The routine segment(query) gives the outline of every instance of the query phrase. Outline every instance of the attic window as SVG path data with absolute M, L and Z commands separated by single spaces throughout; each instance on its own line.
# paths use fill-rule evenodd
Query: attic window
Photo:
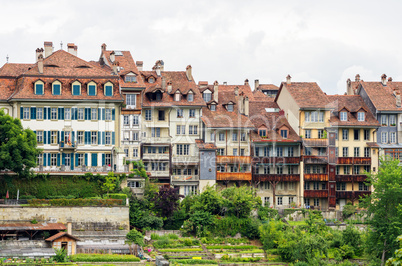
M 281 132 L 281 137 L 286 139 L 288 136 L 288 130 L 286 129 L 285 129 L 281 130 L 280 134 Z
M 110 82 L 109 82 L 105 84 L 104 89 L 104 95 L 107 96 L 113 96 L 113 84 Z
M 340 121 L 347 121 L 347 112 L 343 111 L 341 112 L 340 113 Z
M 125 77 L 125 81 L 126 83 L 133 82 L 137 82 L 136 76 L 134 75 L 126 75 Z
M 43 65 L 46 67 L 58 67 L 60 66 L 54 65 L 48 64 L 50 65 Z
M 96 96 L 96 83 L 94 82 L 90 82 L 87 87 L 87 95 L 90 96 Z
M 259 130 L 259 135 L 262 137 L 266 137 L 266 130 Z
M 203 92 L 203 98 L 205 102 L 209 102 L 211 100 L 212 96 L 212 95 L 211 91 L 207 90 Z
M 162 95 L 161 91 L 157 91 L 155 94 L 155 97 L 156 101 L 161 101 L 162 99 Z
M 363 112 L 358 112 L 358 121 L 365 121 L 365 113 Z
M 233 112 L 233 103 L 229 103 L 227 106 L 227 110 L 230 112 Z
M 211 104 L 210 107 L 211 112 L 212 111 L 216 111 L 216 105 L 215 104 Z
M 176 91 L 175 96 L 175 101 L 180 101 L 181 95 L 179 91 Z
M 190 91 L 187 96 L 188 103 L 189 102 L 193 102 L 194 98 L 194 95 L 192 91 Z
M 75 68 L 82 68 L 80 69 L 89 68 L 91 67 L 84 65 L 80 65 L 82 66 L 78 66 Z
M 56 81 L 52 83 L 52 94 L 55 95 L 61 95 L 61 83 L 58 81 Z
M 149 83 L 154 83 L 155 81 L 156 80 L 152 77 L 151 76 L 148 80 Z
M 75 81 L 72 85 L 72 95 L 81 95 L 81 83 L 77 81 Z
M 35 94 L 38 95 L 43 95 L 44 93 L 44 83 L 41 81 L 37 81 L 34 86 L 35 90 Z

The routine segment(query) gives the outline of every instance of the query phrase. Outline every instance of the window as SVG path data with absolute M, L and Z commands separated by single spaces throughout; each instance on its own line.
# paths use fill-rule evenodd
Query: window
M 158 110 L 158 121 L 164 121 L 165 119 L 165 111 L 163 110 Z
M 305 112 L 305 122 L 310 122 L 311 118 L 310 120 L 310 112 Z
M 238 149 L 237 148 L 233 148 L 233 156 L 238 156 Z
M 123 118 L 123 125 L 125 126 L 129 126 L 129 116 L 128 115 L 124 115 Z
M 106 108 L 105 111 L 105 120 L 111 120 L 111 109 Z
M 97 120 L 97 108 L 91 108 L 91 120 Z
M 225 139 L 225 134 L 222 132 L 220 132 L 219 135 L 219 141 L 224 141 Z
M 304 204 L 307 208 L 307 205 L 309 208 L 310 204 L 310 198 L 304 198 Z
M 270 174 L 270 166 L 264 166 L 264 174 Z M 269 182 L 264 183 L 267 184 L 268 184 L 268 188 L 265 189 L 269 189 Z M 266 186 L 267 188 L 267 185 Z
M 283 174 L 283 167 L 281 166 L 277 166 L 276 169 L 276 174 Z
M 191 186 L 184 186 L 184 196 L 195 195 L 197 194 L 198 186 L 194 185 L 189 185 Z
M 340 113 L 340 121 L 347 121 L 347 112 L 343 111 L 341 112 Z
M 36 119 L 38 120 L 42 120 L 43 118 L 43 108 L 39 107 L 37 107 Z
M 344 166 L 344 175 L 349 175 L 350 173 L 350 167 L 348 166 Z
M 187 144 L 178 144 L 176 147 L 176 154 L 179 155 L 189 155 L 189 146 L 191 145 Z
M 84 137 L 83 139 L 84 132 L 82 131 L 78 131 L 77 134 L 77 140 L 78 144 L 84 144 Z
M 392 143 L 396 143 L 396 132 L 390 132 L 390 142 Z
M 23 110 L 23 119 L 30 119 L 30 108 L 28 107 L 24 107 Z
M 43 165 L 43 154 L 38 154 L 37 159 L 37 165 Z
M 347 129 L 343 129 L 342 132 L 342 139 L 344 140 L 348 140 L 348 136 L 349 130 Z
M 176 91 L 175 95 L 174 96 L 174 100 L 176 101 L 180 101 L 181 97 L 181 95 L 179 91 Z
M 51 164 L 50 165 L 52 166 L 56 166 L 57 164 L 57 154 L 53 153 L 51 155 Z
M 361 174 L 360 173 L 360 166 L 358 165 L 354 165 L 353 170 L 355 171 L 353 171 L 355 175 Z
M 344 157 L 348 157 L 348 147 L 344 147 L 342 148 L 343 154 L 342 156 Z
M 233 133 L 232 136 L 232 141 L 237 141 L 238 139 L 237 135 L 238 137 L 237 133 Z
M 127 148 L 125 148 L 124 151 L 126 157 L 130 156 L 129 155 L 129 149 Z
M 294 174 L 294 167 L 292 166 L 288 166 L 288 174 Z
M 133 118 L 133 123 L 134 127 L 135 125 L 139 125 L 139 116 L 138 115 L 134 115 Z
M 360 130 L 358 129 L 354 129 L 354 140 L 359 140 Z
M 134 148 L 133 151 L 133 157 L 138 157 L 138 148 Z
M 135 107 L 136 105 L 136 94 L 126 94 L 126 108 L 131 108 L 131 109 Z
M 64 136 L 64 143 L 69 144 L 71 143 L 71 132 L 69 131 L 65 131 Z
M 381 135 L 381 142 L 383 143 L 387 143 L 387 132 L 382 132 Z
M 194 118 L 195 116 L 195 109 L 190 109 L 189 112 L 189 116 L 190 118 Z
M 71 108 L 64 108 L 64 119 L 67 120 L 71 120 Z
M 217 171 L 220 172 L 225 172 L 225 166 L 223 165 L 217 165 Z
M 43 131 L 36 131 L 37 143 L 43 143 Z
M 368 191 L 369 189 L 369 188 L 365 183 L 361 182 L 359 182 L 359 191 Z
M 218 155 L 222 155 L 221 156 L 225 154 L 225 152 L 223 148 L 219 148 L 217 151 Z
M 370 165 L 364 165 L 363 167 L 365 172 L 370 173 L 371 171 L 370 167 L 371 169 Z
M 158 91 L 155 92 L 155 100 L 157 101 L 161 101 L 162 99 L 162 92 L 158 90 Z
M 72 89 L 72 93 L 75 97 L 76 96 L 81 94 L 81 86 L 77 81 L 76 84 L 73 84 Z
M 155 81 L 156 80 L 152 77 L 151 76 L 148 80 L 149 83 L 154 83 Z
M 283 197 L 277 197 L 278 203 L 276 204 L 280 205 L 283 205 Z
M 319 112 L 319 122 L 324 122 L 324 112 Z
M 346 183 L 344 182 L 337 182 L 336 185 L 336 190 L 340 190 L 345 191 L 346 189 Z
M 124 141 L 128 141 L 129 140 L 130 132 L 128 131 L 124 131 L 123 134 L 123 139 Z
M 240 149 L 240 156 L 245 156 L 245 149 Z
M 324 130 L 320 129 L 318 131 L 318 138 L 320 139 L 324 138 Z
M 203 98 L 205 102 L 207 102 L 211 101 L 211 97 L 212 95 L 210 91 L 204 91 L 203 94 Z
M 396 116 L 394 115 L 390 115 L 389 118 L 389 125 L 392 126 L 396 126 Z
M 360 148 L 358 147 L 354 147 L 354 157 L 360 157 Z
M 35 86 L 35 94 L 38 95 L 43 95 L 44 93 L 43 87 L 44 87 L 43 83 L 36 83 Z
M 216 111 L 216 105 L 215 104 L 211 104 L 210 107 L 211 112 L 212 111 Z
M 293 197 L 289 197 L 289 205 L 293 203 L 294 202 L 294 198 Z
M 184 125 L 177 125 L 177 130 L 176 134 L 179 135 L 183 135 L 185 134 L 185 130 L 186 126 Z
M 105 157 L 105 164 L 108 166 L 112 165 L 111 164 L 111 154 L 106 154 Z
M 61 85 L 58 81 L 57 83 L 53 83 L 52 86 L 52 91 L 53 95 L 61 95 Z
M 178 118 L 182 118 L 183 116 L 183 109 L 177 109 L 177 116 Z
M 56 131 L 51 131 L 51 144 L 57 144 L 58 140 L 58 132 Z
M 310 190 L 310 182 L 305 182 L 304 185 L 304 190 Z
M 140 181 L 127 181 L 127 187 L 136 188 L 141 188 L 142 186 L 142 182 Z
M 133 132 L 133 136 L 132 134 L 133 138 L 132 137 L 133 141 L 138 141 L 139 139 L 139 133 L 137 132 Z
M 319 202 L 319 198 L 314 198 L 314 206 L 318 206 L 316 207 L 320 206 Z
M 106 145 L 110 145 L 111 143 L 111 132 L 105 132 L 105 143 Z
M 340 173 L 340 166 L 336 166 L 336 173 L 334 174 L 339 175 Z
M 227 106 L 227 110 L 230 112 L 233 112 L 233 103 L 229 103 Z
M 189 102 L 193 102 L 194 98 L 194 94 L 191 92 L 189 92 L 187 98 L 187 99 Z
M 215 141 L 215 132 L 211 132 L 210 137 L 210 141 Z M 191 134 L 190 132 L 189 134 Z M 190 125 L 190 127 L 191 127 L 191 126 Z
M 387 116 L 385 115 L 381 115 L 381 122 L 382 126 L 387 126 Z
M 311 130 L 309 129 L 307 130 L 305 130 L 305 138 L 307 139 L 311 138 Z
M 156 128 L 151 128 L 151 137 L 160 137 L 160 128 L 158 127 Z
M 288 150 L 287 155 L 289 157 L 293 157 L 294 155 L 294 147 L 288 147 L 287 152 Z
M 266 137 L 266 130 L 259 130 L 259 135 L 262 137 Z
M 195 135 L 198 134 L 198 126 L 194 125 L 195 126 L 191 125 L 189 127 L 189 133 L 190 135 L 193 134 Z M 215 140 L 214 138 L 213 140 Z
M 310 156 L 312 153 L 312 148 L 310 147 L 305 147 L 304 150 L 305 155 Z
M 87 94 L 90 96 L 95 96 L 96 94 L 96 86 L 92 81 L 92 83 L 88 85 L 88 90 Z
M 126 75 L 125 77 L 125 81 L 126 83 L 133 82 L 137 82 L 136 76 L 134 75 Z
M 270 197 L 264 197 L 264 205 L 265 207 L 269 207 L 270 205 Z
M 365 147 L 364 150 L 364 157 L 370 157 L 370 147 Z
M 283 157 L 283 147 L 278 147 L 277 145 L 276 150 L 276 156 L 279 157 Z
M 105 88 L 105 96 L 113 96 L 113 86 L 109 85 L 106 85 Z
M 288 135 L 288 130 L 281 130 L 281 137 L 286 139 Z
M 363 112 L 358 112 L 358 121 L 365 121 L 365 113 Z
M 244 141 L 242 142 L 246 141 L 246 133 L 241 133 L 241 141 Z
M 339 151 L 338 147 L 335 147 L 335 157 L 339 157 Z
M 364 131 L 364 140 L 370 140 L 370 130 L 366 129 Z
M 92 131 L 91 134 L 91 143 L 92 145 L 96 145 L 98 143 L 97 140 L 97 131 Z

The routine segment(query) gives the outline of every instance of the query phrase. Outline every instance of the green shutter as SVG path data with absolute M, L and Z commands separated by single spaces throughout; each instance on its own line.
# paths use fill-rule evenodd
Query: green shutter
M 20 119 L 23 119 L 23 107 L 20 107 Z
M 43 166 L 47 166 L 47 154 L 45 153 L 43 153 Z
M 92 153 L 91 164 L 93 166 L 97 166 L 97 153 Z
M 85 166 L 88 166 L 88 155 L 89 154 L 85 153 L 84 158 L 85 162 Z
M 65 153 L 62 153 L 62 163 L 60 164 L 65 165 Z
M 105 155 L 103 152 L 102 157 L 102 166 L 106 165 L 105 164 Z
M 60 166 L 60 153 L 58 153 L 57 156 L 57 166 Z

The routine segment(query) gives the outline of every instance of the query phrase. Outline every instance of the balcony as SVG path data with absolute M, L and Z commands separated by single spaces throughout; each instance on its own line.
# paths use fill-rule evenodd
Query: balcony
M 304 181 L 321 181 L 323 182 L 328 181 L 328 174 L 304 174 Z
M 291 164 L 299 164 L 301 159 L 299 158 L 301 157 L 253 157 L 252 160 L 254 164 L 260 163 L 265 164 L 280 164 L 284 165 Z
M 256 181 L 264 182 L 269 181 L 291 182 L 299 182 L 300 180 L 300 174 L 254 174 L 252 178 Z
M 249 156 L 216 156 L 218 165 L 219 164 L 250 164 L 251 162 L 251 157 Z
M 304 138 L 303 141 L 303 146 L 308 147 L 327 147 L 328 145 L 328 139 L 308 139 Z
M 199 180 L 199 176 L 197 175 L 172 175 L 171 179 L 173 183 L 174 182 L 186 182 L 197 181 Z
M 217 181 L 251 181 L 252 179 L 252 175 L 251 173 L 233 172 L 217 172 L 217 178 L 216 176 Z
M 170 157 L 169 153 L 144 153 L 143 156 L 143 160 L 148 160 L 157 161 L 161 160 L 168 161 Z
M 173 156 L 172 161 L 173 164 L 178 165 L 198 165 L 199 161 L 199 157 L 197 156 Z
M 328 198 L 328 190 L 305 190 L 304 193 L 304 197 L 309 198 Z
M 363 165 L 371 165 L 371 158 L 369 157 L 338 157 L 337 160 L 337 164 L 352 165 L 352 164 Z
M 146 144 L 164 144 L 169 145 L 171 142 L 171 138 L 169 137 L 145 137 L 147 138 L 142 138 L 143 143 Z
M 365 175 L 336 175 L 335 180 L 338 182 L 365 182 L 367 178 L 367 176 Z
M 305 164 L 327 164 L 328 162 L 328 157 L 326 156 L 318 156 L 310 155 L 306 155 L 302 157 L 304 158 L 303 159 Z
M 369 195 L 372 193 L 369 191 L 336 191 L 336 198 L 345 199 L 359 199 L 360 197 L 364 197 L 365 195 Z
M 40 173 L 51 173 L 49 174 L 56 173 L 64 174 L 68 175 L 69 173 L 73 174 L 80 173 L 85 173 L 87 172 L 107 174 L 109 172 L 113 169 L 109 166 L 75 166 L 74 169 L 71 169 L 71 166 L 67 166 L 63 165 L 61 166 L 41 166 L 34 168 L 32 168 L 32 171 Z M 122 168 L 121 171 L 113 171 L 117 173 L 129 172 L 127 168 Z
M 76 142 L 68 143 L 64 143 L 64 141 L 61 141 L 59 144 L 59 148 L 61 152 L 70 151 L 72 152 L 76 150 L 76 146 L 77 146 Z
M 150 173 L 152 178 L 162 177 L 166 177 L 170 176 L 169 171 L 154 171 L 150 170 L 152 171 L 146 171 Z

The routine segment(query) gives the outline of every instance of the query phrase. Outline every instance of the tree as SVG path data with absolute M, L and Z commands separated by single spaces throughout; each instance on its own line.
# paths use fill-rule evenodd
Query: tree
M 21 122 L 18 118 L 13 118 L 10 116 L 5 114 L 3 110 L 0 110 L 0 170 L 9 170 L 14 172 L 20 176 L 27 176 L 30 169 L 36 166 L 36 161 L 38 154 L 40 154 L 41 150 L 37 148 L 36 135 L 31 129 L 23 129 Z
M 369 252 L 381 258 L 381 265 L 383 265 L 387 257 L 394 253 L 398 246 L 396 240 L 398 236 L 402 234 L 402 212 L 397 210 L 401 208 L 402 202 L 402 168 L 399 164 L 399 160 L 393 160 L 387 158 L 380 160 L 380 166 L 377 174 L 367 174 L 368 178 L 367 181 L 373 185 L 373 191 L 370 196 L 366 197 L 363 201 L 362 206 L 367 208 L 367 217 L 370 217 L 369 223 L 373 229 L 369 232 L 367 244 Z
M 222 191 L 222 195 L 226 200 L 225 204 L 227 207 L 227 214 L 235 216 L 238 218 L 245 218 L 249 217 L 251 210 L 258 207 L 261 203 L 261 197 L 256 197 L 254 192 L 251 187 L 243 186 L 238 188 L 234 187 L 228 188 Z
M 156 196 L 151 200 L 154 202 L 155 206 L 154 208 L 160 217 L 169 217 L 174 213 L 172 212 L 176 211 L 179 205 L 179 198 L 182 197 L 178 193 L 176 189 L 169 187 L 162 187 L 158 190 L 160 191 L 154 195 Z
M 129 231 L 126 236 L 127 242 L 129 242 L 131 244 L 136 244 L 140 246 L 144 246 L 144 238 L 142 234 L 138 231 L 135 229 L 133 229 Z
M 116 176 L 115 176 L 113 172 L 109 172 L 105 179 L 105 181 L 102 185 L 102 190 L 108 193 L 112 191 L 116 188 L 117 184 L 118 181 Z
M 398 266 L 402 265 L 402 235 L 398 237 L 398 241 L 400 246 L 400 249 L 395 251 L 394 257 L 391 257 L 391 258 L 387 260 L 386 265 L 389 266 Z
M 193 196 L 194 201 L 191 207 L 190 208 L 192 212 L 193 212 L 197 210 L 203 210 L 209 212 L 214 215 L 219 214 L 221 214 L 224 202 L 222 196 L 219 191 L 217 191 L 216 187 L 207 185 L 204 189 L 201 194 Z M 188 198 L 190 197 L 186 197 L 186 199 Z

